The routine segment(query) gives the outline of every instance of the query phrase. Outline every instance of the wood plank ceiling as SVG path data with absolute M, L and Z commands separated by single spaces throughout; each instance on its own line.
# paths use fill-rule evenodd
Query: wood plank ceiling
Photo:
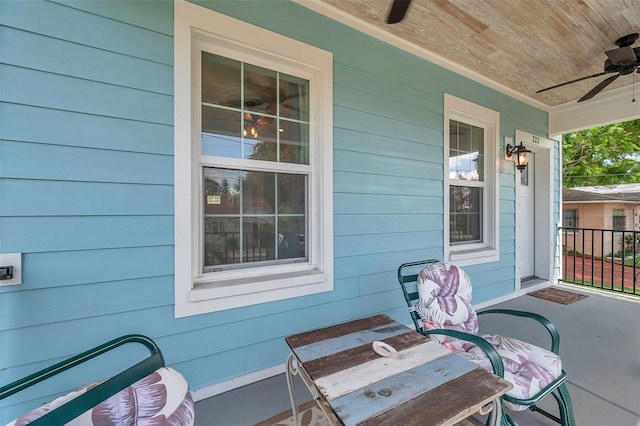
M 615 40 L 630 33 L 640 32 L 640 0 L 412 0 L 404 21 L 391 25 L 386 23 L 392 0 L 321 0 L 341 11 L 366 22 L 511 89 L 525 97 L 536 100 L 550 107 L 578 100 L 601 81 L 615 74 L 591 78 L 539 94 L 535 91 L 557 84 L 602 72 L 607 58 L 604 52 L 616 48 Z M 607 87 L 604 91 L 632 84 L 635 78 L 640 97 L 640 73 L 623 75 Z M 632 47 L 640 47 L 639 39 Z

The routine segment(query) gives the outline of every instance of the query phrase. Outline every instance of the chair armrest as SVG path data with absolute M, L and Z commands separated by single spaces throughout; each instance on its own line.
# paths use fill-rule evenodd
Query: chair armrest
M 433 334 L 450 336 L 460 340 L 467 341 L 474 344 L 478 347 L 485 353 L 491 364 L 493 369 L 493 373 L 501 378 L 504 378 L 504 365 L 501 357 L 492 345 L 480 336 L 455 330 L 443 329 L 434 329 L 432 330 L 420 331 L 420 334 L 427 335 Z
M 551 321 L 541 315 L 535 313 L 523 311 L 504 309 L 491 309 L 477 312 L 478 315 L 489 314 L 503 314 L 528 318 L 535 320 L 546 328 L 551 337 L 551 351 L 557 355 L 559 355 L 560 336 L 556 327 Z
M 56 424 L 65 424 L 91 408 L 160 368 L 164 366 L 164 361 L 161 351 L 152 339 L 141 335 L 127 335 L 113 340 L 30 375 L 0 388 L 0 400 L 25 389 L 73 367 L 107 352 L 127 343 L 139 343 L 145 346 L 149 351 L 149 356 L 143 360 L 105 381 L 65 404 L 47 413 L 30 423 L 34 426 Z

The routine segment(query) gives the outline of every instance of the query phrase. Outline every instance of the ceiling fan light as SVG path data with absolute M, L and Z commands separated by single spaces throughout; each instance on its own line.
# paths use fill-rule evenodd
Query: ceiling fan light
M 616 49 L 605 51 L 605 53 L 609 59 L 614 64 L 619 65 L 617 64 L 624 65 L 633 64 L 636 60 L 636 56 L 632 47 L 629 46 Z

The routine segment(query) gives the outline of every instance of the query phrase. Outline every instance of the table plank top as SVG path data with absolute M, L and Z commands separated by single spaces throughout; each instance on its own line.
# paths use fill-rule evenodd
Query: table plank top
M 469 415 L 509 390 L 513 385 L 460 357 L 438 343 L 393 320 L 384 314 L 370 317 L 286 337 L 286 341 L 304 371 L 310 378 L 324 402 L 330 406 L 338 420 L 346 425 L 400 424 L 404 425 L 421 424 L 445 425 L 454 423 Z M 381 357 L 372 349 L 373 341 L 383 341 L 399 351 L 395 357 Z

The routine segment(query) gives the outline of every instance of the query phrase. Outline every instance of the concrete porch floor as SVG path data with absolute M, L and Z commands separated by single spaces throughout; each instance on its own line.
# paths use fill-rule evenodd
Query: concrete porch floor
M 640 300 L 604 295 L 590 291 L 584 293 L 590 296 L 567 306 L 530 296 L 523 296 L 491 307 L 536 312 L 548 318 L 558 327 L 561 336 L 560 351 L 564 368 L 568 375 L 568 389 L 571 395 L 577 426 L 640 426 Z M 285 378 L 282 374 L 265 380 L 200 401 L 195 404 L 196 426 L 251 426 L 291 408 Z M 526 319 L 508 317 L 510 321 L 505 321 L 505 315 L 486 315 L 480 318 L 480 333 L 501 334 L 511 336 L 548 348 L 550 340 L 545 329 Z M 515 413 L 509 412 L 521 426 L 542 426 L 557 424 L 541 415 L 527 410 Z M 300 379 L 296 377 L 297 398 L 299 403 L 311 400 L 311 396 Z M 541 406 L 553 413 L 558 413 L 554 398 L 548 396 Z M 579 288 L 563 286 L 557 287 L 577 292 L 584 292 Z

